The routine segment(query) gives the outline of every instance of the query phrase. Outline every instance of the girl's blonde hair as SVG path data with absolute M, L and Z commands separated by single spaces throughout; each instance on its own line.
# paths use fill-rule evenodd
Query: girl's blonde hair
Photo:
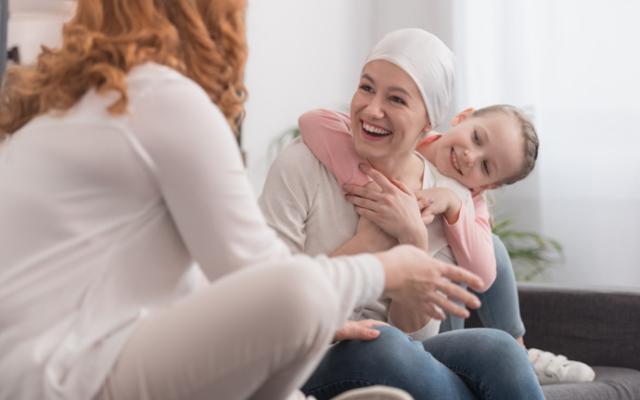
M 174 68 L 199 84 L 223 113 L 236 133 L 243 113 L 246 91 L 243 80 L 247 51 L 245 35 L 245 16 L 246 0 L 78 0 L 75 16 L 63 27 L 63 45 L 58 49 L 43 48 L 35 65 L 10 67 L 7 71 L 0 100 L 0 137 L 15 132 L 36 116 L 52 110 L 68 110 L 89 90 L 94 88 L 100 93 L 113 90 L 119 93 L 119 97 L 108 109 L 114 115 L 126 113 L 128 101 L 126 82 L 127 73 L 135 66 L 148 62 L 153 62 Z

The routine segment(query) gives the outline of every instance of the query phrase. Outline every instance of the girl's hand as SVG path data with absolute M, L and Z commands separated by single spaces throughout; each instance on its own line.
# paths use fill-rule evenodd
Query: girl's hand
M 416 195 L 403 183 L 395 180 L 390 180 L 378 171 L 367 165 L 361 165 L 362 171 L 372 178 L 375 185 L 359 186 L 347 184 L 343 187 L 347 193 L 346 197 L 355 207 L 356 213 L 372 222 L 389 235 L 394 237 L 402 244 L 412 244 L 424 249 L 428 247 L 428 235 L 421 216 L 420 209 Z
M 462 203 L 456 194 L 451 189 L 445 188 L 430 188 L 430 189 L 418 191 L 416 195 L 424 224 L 428 224 L 432 222 L 436 215 L 443 214 L 449 224 L 457 222 Z

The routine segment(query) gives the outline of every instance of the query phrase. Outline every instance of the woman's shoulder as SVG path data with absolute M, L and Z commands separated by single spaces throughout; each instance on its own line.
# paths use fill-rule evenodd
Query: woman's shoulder
M 143 85 L 147 85 L 162 82 L 182 82 L 186 84 L 196 84 L 192 80 L 174 69 L 164 65 L 152 62 L 146 62 L 132 68 L 127 75 L 127 80 L 129 85 L 134 84 Z
M 322 168 L 322 164 L 313 154 L 300 138 L 296 138 L 282 149 L 277 156 L 272 165 L 272 168 L 277 168 L 286 170 L 294 173 L 315 174 L 319 173 Z
M 195 82 L 178 71 L 166 66 L 154 63 L 146 63 L 135 67 L 130 71 L 127 77 L 127 93 L 130 99 L 130 111 L 135 115 L 148 117 L 155 121 L 155 126 L 165 123 L 173 129 L 177 125 L 184 124 L 183 132 L 187 126 L 192 126 L 201 122 L 210 127 L 227 127 L 227 122 L 221 111 L 209 97 L 203 88 Z
M 207 102 L 212 104 L 204 90 L 196 82 L 174 69 L 167 66 L 151 62 L 147 62 L 133 68 L 127 75 L 127 89 L 129 97 L 133 100 L 139 98 L 146 97 L 160 93 L 170 96 L 174 92 L 180 93 L 182 98 L 173 98 L 177 102 L 184 101 L 184 94 L 190 94 L 189 98 Z

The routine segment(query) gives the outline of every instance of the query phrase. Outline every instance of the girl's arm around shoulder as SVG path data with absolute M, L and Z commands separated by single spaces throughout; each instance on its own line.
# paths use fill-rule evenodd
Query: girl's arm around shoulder
M 368 177 L 357 167 L 363 160 L 357 155 L 350 130 L 351 122 L 349 116 L 343 113 L 322 109 L 318 109 L 305 113 L 300 117 L 298 122 L 302 139 L 317 159 L 334 175 L 341 186 L 346 183 L 364 185 L 369 182 Z
M 458 219 L 454 224 L 449 224 L 445 219 L 443 223 L 445 236 L 459 265 L 480 276 L 485 284 L 481 291 L 487 290 L 493 283 L 496 275 L 496 262 L 488 208 L 484 194 L 479 194 L 472 198 L 473 209 L 469 209 L 470 204 L 465 204 L 461 207 Z

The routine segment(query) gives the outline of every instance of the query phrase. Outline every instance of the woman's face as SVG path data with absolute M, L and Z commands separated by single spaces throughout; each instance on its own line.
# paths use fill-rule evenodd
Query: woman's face
M 360 157 L 371 161 L 402 157 L 411 157 L 416 145 L 422 134 L 430 128 L 426 108 L 418 89 L 411 77 L 399 67 L 389 62 L 382 60 L 375 60 L 365 65 L 360 80 L 359 85 L 351 101 L 351 110 L 352 130 L 356 151 Z

